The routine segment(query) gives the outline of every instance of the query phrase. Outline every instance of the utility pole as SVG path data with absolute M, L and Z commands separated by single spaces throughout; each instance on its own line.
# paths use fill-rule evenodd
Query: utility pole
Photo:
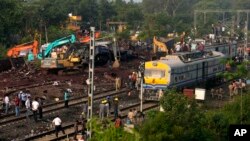
M 140 62 L 139 70 L 138 74 L 139 72 L 140 82 L 140 112 L 143 112 L 143 88 L 144 76 L 145 64 L 144 60 Z
M 95 48 L 95 27 L 90 27 L 90 39 L 89 56 L 89 79 L 88 77 L 90 84 L 88 87 L 88 117 L 87 115 L 88 122 L 92 119 L 93 107 L 93 100 L 94 84 L 94 64 Z M 92 125 L 90 121 L 90 127 L 88 128 L 89 138 L 91 138 L 92 130 Z
M 140 104 L 140 112 L 143 112 L 143 76 L 141 71 L 140 74 L 141 79 L 140 77 L 141 81 L 140 79 L 141 82 L 140 91 L 140 101 L 141 99 Z
M 247 19 L 245 25 L 246 23 L 245 28 L 245 43 L 246 41 L 245 47 L 243 51 L 244 59 L 247 59 L 247 55 L 248 41 L 248 11 L 247 13 Z

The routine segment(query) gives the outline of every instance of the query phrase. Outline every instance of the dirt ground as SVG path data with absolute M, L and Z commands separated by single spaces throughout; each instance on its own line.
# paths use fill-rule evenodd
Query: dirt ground
M 18 93 L 23 88 L 36 84 L 46 84 L 42 86 L 28 88 L 25 90 L 29 90 L 32 97 L 45 97 L 51 100 L 58 97 L 62 97 L 62 90 L 66 88 L 70 88 L 76 94 L 81 94 L 86 92 L 86 81 L 88 78 L 88 69 L 82 73 L 76 72 L 69 74 L 62 75 L 50 74 L 45 75 L 41 73 L 41 70 L 32 68 L 29 69 L 25 66 L 17 70 L 10 70 L 6 72 L 0 73 L 0 97 L 3 98 L 5 94 L 9 94 L 10 98 L 12 99 L 14 95 Z M 119 68 L 110 69 L 109 67 L 105 66 L 95 67 L 94 85 L 102 85 L 114 83 L 114 79 L 105 77 L 103 73 L 107 73 L 109 77 L 110 76 L 115 75 L 122 78 L 122 82 L 126 82 L 128 78 L 128 75 L 137 69 L 139 63 L 138 60 L 132 60 L 128 62 L 121 62 Z M 46 89 L 47 93 L 43 93 Z M 59 85 L 53 85 L 57 83 Z

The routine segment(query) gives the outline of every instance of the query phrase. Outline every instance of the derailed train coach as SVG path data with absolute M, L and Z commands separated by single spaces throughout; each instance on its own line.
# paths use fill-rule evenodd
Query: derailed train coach
M 217 51 L 222 53 L 228 58 L 233 58 L 237 56 L 237 42 L 235 41 L 233 41 L 230 43 L 215 44 L 211 45 L 206 45 L 205 48 L 206 51 Z
M 202 52 L 196 51 L 198 52 L 188 52 L 178 53 L 170 55 L 163 57 L 159 60 L 146 62 L 145 64 L 144 81 L 144 89 L 153 89 L 155 90 L 172 88 L 174 87 L 178 88 L 182 88 L 201 82 L 203 82 L 209 79 L 216 77 L 218 73 L 225 70 L 225 66 L 221 62 L 222 59 L 226 57 L 223 53 L 215 51 L 206 51 Z
M 210 45 L 205 45 L 205 50 L 204 54 L 197 52 L 175 53 L 177 54 L 168 55 L 158 60 L 146 62 L 145 63 L 144 82 L 145 96 L 148 92 L 155 94 L 157 90 L 162 89 L 162 90 L 175 87 L 176 88 L 182 88 L 187 87 L 191 85 L 200 84 L 198 83 L 206 81 L 209 79 L 216 78 L 216 74 L 225 70 L 225 66 L 220 63 L 221 59 L 226 58 L 233 58 L 237 56 L 237 42 L 231 41 L 232 42 L 218 44 L 218 43 Z M 213 55 L 206 54 L 206 52 L 211 52 L 209 53 Z

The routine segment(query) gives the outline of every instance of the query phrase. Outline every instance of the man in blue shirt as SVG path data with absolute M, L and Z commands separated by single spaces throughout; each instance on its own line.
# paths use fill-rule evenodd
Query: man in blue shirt
M 69 94 L 70 93 L 66 90 L 64 90 L 64 95 L 65 107 L 68 108 Z
M 28 61 L 33 61 L 34 59 L 34 54 L 30 51 L 29 50 L 28 57 Z

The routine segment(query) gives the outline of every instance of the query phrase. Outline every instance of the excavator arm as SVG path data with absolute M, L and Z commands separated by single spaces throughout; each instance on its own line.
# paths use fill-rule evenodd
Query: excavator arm
M 75 43 L 76 41 L 76 36 L 72 34 L 72 35 L 65 37 L 64 37 L 53 42 L 49 44 L 48 45 L 45 50 L 44 53 L 44 57 L 48 57 L 51 52 L 55 47 L 63 45 L 70 43 Z M 38 55 L 38 59 L 42 59 L 42 53 L 39 53 Z
M 154 35 L 154 37 L 153 42 L 154 46 L 153 50 L 155 54 L 157 51 L 159 47 L 161 50 L 161 52 L 165 52 L 168 53 L 168 50 L 166 45 L 165 44 L 165 43 L 158 41 Z
M 35 56 L 38 54 L 38 44 L 39 44 L 37 40 L 32 41 L 34 42 L 30 42 L 15 46 L 11 48 L 7 51 L 7 56 L 10 57 L 17 57 L 19 56 L 21 51 L 25 51 L 32 50 L 32 51 Z

